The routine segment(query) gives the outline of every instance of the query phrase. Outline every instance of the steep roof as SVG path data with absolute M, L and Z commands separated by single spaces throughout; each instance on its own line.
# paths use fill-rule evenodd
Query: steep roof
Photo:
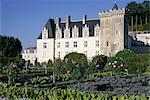
M 100 20 L 96 19 L 91 19 L 93 20 L 86 20 L 86 23 L 89 27 L 89 34 L 90 36 L 94 36 L 94 25 L 97 25 L 97 23 L 100 27 Z M 75 26 L 76 24 L 79 29 L 79 37 L 82 37 L 82 30 L 84 26 L 84 23 L 83 25 L 81 20 L 77 21 L 70 22 L 70 32 L 71 30 L 70 34 L 72 38 L 72 30 L 74 26 L 74 24 Z M 62 39 L 64 36 L 64 31 L 66 24 L 67 23 L 60 23 L 60 27 L 62 30 Z
M 116 3 L 115 3 L 112 9 L 113 11 L 114 9 L 118 10 L 118 7 Z
M 47 30 L 48 28 L 48 38 L 54 38 L 55 36 L 55 23 L 53 19 L 49 19 L 46 24 L 45 26 Z M 41 33 L 37 39 L 42 39 L 42 31 Z
M 55 31 L 56 25 L 53 19 L 49 19 L 45 26 L 48 30 L 48 38 L 54 38 L 55 37 L 55 33 L 56 29 Z M 100 20 L 98 19 L 93 19 L 91 20 L 86 20 L 86 23 L 89 27 L 89 34 L 90 36 L 94 36 L 94 25 L 97 25 L 97 23 L 100 27 Z M 82 20 L 77 20 L 79 21 L 74 21 L 70 22 L 70 28 L 69 26 L 70 31 L 70 35 L 72 38 L 72 30 L 74 26 L 74 25 L 78 25 L 76 26 L 79 27 L 79 37 L 82 37 L 82 29 L 84 26 L 84 24 L 82 24 Z M 62 30 L 62 38 L 64 38 L 64 29 L 66 28 L 66 24 L 67 23 L 64 22 L 60 23 L 60 27 Z M 41 33 L 37 39 L 42 39 L 42 31 Z

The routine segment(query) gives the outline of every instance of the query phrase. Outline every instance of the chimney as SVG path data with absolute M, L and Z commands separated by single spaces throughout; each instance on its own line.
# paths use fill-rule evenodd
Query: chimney
M 69 28 L 70 26 L 70 16 L 67 16 L 66 23 L 66 28 Z
M 56 21 L 56 26 L 59 27 L 60 26 L 61 18 L 57 18 Z
M 87 16 L 85 14 L 83 18 L 82 24 L 85 25 L 86 23 Z

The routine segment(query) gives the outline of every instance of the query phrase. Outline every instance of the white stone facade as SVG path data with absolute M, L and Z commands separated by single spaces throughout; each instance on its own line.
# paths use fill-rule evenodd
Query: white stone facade
M 24 50 L 22 54 L 22 58 L 26 61 L 30 61 L 31 64 L 32 62 L 33 66 L 37 57 L 37 49 L 34 47 L 30 47 L 32 48 L 28 48 L 24 49 Z
M 37 39 L 37 58 L 38 62 L 42 63 L 43 62 L 48 62 L 49 58 L 51 60 L 53 60 L 54 56 L 53 52 L 54 54 L 54 39 Z
M 65 56 L 66 55 L 69 53 L 73 52 L 84 53 L 88 58 L 89 59 L 93 58 L 96 55 L 100 54 L 99 51 L 99 37 L 86 37 L 84 38 L 80 37 L 82 38 L 78 38 L 64 39 L 56 39 L 56 43 L 55 48 L 56 48 L 55 53 L 55 57 L 57 58 L 61 58 L 62 60 Z

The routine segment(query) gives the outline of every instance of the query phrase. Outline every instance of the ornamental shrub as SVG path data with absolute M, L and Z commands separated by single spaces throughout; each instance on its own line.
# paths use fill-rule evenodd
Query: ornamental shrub
M 97 68 L 98 69 L 102 70 L 105 66 L 107 62 L 107 56 L 103 55 L 98 55 L 94 57 L 92 61 L 95 65 Z
M 67 66 L 69 70 L 68 71 L 73 77 L 77 79 L 77 78 L 81 78 L 82 74 L 84 73 L 86 68 L 87 68 L 88 62 L 87 63 L 87 58 L 84 54 L 75 52 L 71 52 L 73 53 L 70 53 L 64 57 L 64 61 L 66 65 L 66 68 Z
M 116 73 L 118 74 L 122 72 L 126 72 L 132 74 L 142 73 L 146 71 L 147 67 L 148 66 L 149 66 L 148 62 L 149 63 L 148 57 L 150 56 L 143 54 L 145 55 L 138 55 L 131 51 L 127 49 L 123 49 L 125 50 L 119 51 L 116 55 L 116 56 L 109 58 L 105 69 L 107 70 L 111 70 Z

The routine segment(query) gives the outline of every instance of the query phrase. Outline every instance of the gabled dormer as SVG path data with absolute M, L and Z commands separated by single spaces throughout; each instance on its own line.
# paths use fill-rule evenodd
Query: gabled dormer
M 66 27 L 64 31 L 64 38 L 70 38 L 70 24 L 71 20 L 70 22 L 70 16 L 67 16 L 66 23 Z
M 83 25 L 82 33 L 83 37 L 89 37 L 89 27 L 86 23 L 84 27 Z
M 94 36 L 97 37 L 99 36 L 100 32 L 100 28 L 99 24 L 96 24 L 94 27 Z
M 55 24 L 53 19 L 49 19 L 43 29 L 41 33 L 37 39 L 45 39 L 54 38 L 55 36 Z
M 77 38 L 79 35 L 79 31 L 77 25 L 74 25 L 74 26 L 72 30 L 72 36 L 73 38 Z
M 58 39 L 62 38 L 62 30 L 60 28 L 56 28 L 56 38 Z
M 62 38 L 62 29 L 60 28 L 61 18 L 57 18 L 56 21 L 56 36 L 54 36 L 58 39 Z
M 64 31 L 64 38 L 70 38 L 70 28 L 66 27 Z
M 47 39 L 48 37 L 48 30 L 45 26 L 42 31 L 42 39 Z

